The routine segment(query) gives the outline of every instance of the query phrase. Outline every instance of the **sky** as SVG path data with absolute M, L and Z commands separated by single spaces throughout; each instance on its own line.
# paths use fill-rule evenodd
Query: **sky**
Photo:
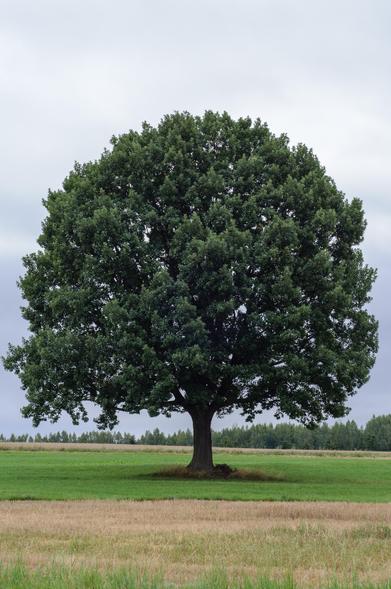
M 348 199 L 357 196 L 363 200 L 368 226 L 363 247 L 367 263 L 379 269 L 371 309 L 380 322 L 380 350 L 370 380 L 351 401 L 350 417 L 362 425 L 374 414 L 391 413 L 388 363 L 391 359 L 391 166 L 391 38 L 390 34 L 391 4 L 388 0 L 169 0 L 82 0 L 0 0 L 0 354 L 5 354 L 8 342 L 17 343 L 27 334 L 27 325 L 20 317 L 21 298 L 15 282 L 23 271 L 21 256 L 34 251 L 45 211 L 41 203 L 49 188 L 56 190 L 75 163 L 96 159 L 109 144 L 110 136 L 139 128 L 144 120 L 156 125 L 164 114 L 179 110 L 199 114 L 208 109 L 229 112 L 233 117 L 248 116 L 266 121 L 273 133 L 287 133 L 293 145 L 301 141 L 312 148 Z M 0 369 L 0 434 L 33 432 L 32 424 L 19 415 L 25 399 L 17 377 Z M 186 415 L 152 418 L 144 414 L 121 417 L 118 429 L 138 434 L 156 427 L 168 432 L 191 425 Z M 66 416 L 56 424 L 41 424 L 40 433 L 65 429 L 78 431 L 94 429 L 93 421 L 74 429 Z M 238 413 L 212 423 L 215 429 L 245 422 Z M 270 415 L 261 415 L 256 422 L 270 422 Z

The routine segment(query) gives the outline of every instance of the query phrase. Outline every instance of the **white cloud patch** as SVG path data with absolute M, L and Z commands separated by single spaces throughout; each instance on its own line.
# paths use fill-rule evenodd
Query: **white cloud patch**
M 364 244 L 366 249 L 371 252 L 372 256 L 377 253 L 383 254 L 391 257 L 391 213 L 383 212 L 371 212 L 367 214 L 367 219 L 368 223 L 366 231 Z
M 12 232 L 3 232 L 0 235 L 0 258 L 12 259 L 19 258 L 27 254 L 38 250 L 38 246 L 32 235 L 28 234 Z

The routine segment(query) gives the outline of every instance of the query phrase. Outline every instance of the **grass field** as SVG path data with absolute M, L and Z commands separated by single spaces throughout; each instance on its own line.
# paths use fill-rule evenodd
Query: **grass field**
M 197 499 L 315 501 L 391 502 L 391 461 L 384 456 L 375 459 L 372 455 L 357 457 L 344 454 L 327 455 L 268 453 L 220 453 L 215 455 L 215 463 L 228 462 L 232 467 L 260 469 L 280 480 L 267 481 L 205 480 L 172 480 L 154 476 L 156 472 L 174 464 L 186 464 L 189 460 L 188 454 L 182 452 L 98 451 L 85 452 L 8 450 L 0 452 L 0 499 L 172 499 Z
M 126 571 L 112 571 L 104 573 L 99 572 L 95 569 L 80 569 L 57 567 L 47 567 L 33 571 L 29 570 L 22 566 L 17 565 L 0 569 L 0 585 L 2 589 L 160 589 L 164 588 L 172 589 L 172 585 L 166 583 L 160 577 L 152 578 Z M 183 585 L 182 589 L 300 589 L 299 585 L 289 578 L 279 581 L 268 579 L 263 577 L 256 579 L 231 580 L 219 571 L 203 579 Z M 335 581 L 324 585 L 320 589 L 391 589 L 391 583 L 387 582 L 378 584 L 366 583 L 362 584 L 354 580 L 349 583 Z
M 29 570 L 51 566 L 98 571 L 103 574 L 109 571 L 136 570 L 150 578 L 156 576 L 168 583 L 181 584 L 196 582 L 217 570 L 222 571 L 233 582 L 247 577 L 253 579 L 261 577 L 282 581 L 289 576 L 301 587 L 312 588 L 328 585 L 334 580 L 347 585 L 355 578 L 360 583 L 384 583 L 391 578 L 391 504 L 348 504 L 344 503 L 188 501 L 133 501 L 126 501 L 0 502 L 0 554 L 4 563 L 23 562 Z M 112 585 L 124 589 L 126 585 Z M 220 584 L 208 586 L 218 589 Z
M 126 571 L 112 571 L 104 573 L 99 572 L 95 569 L 82 569 L 76 570 L 71 567 L 47 567 L 33 571 L 29 570 L 22 566 L 18 565 L 0 569 L 0 585 L 2 589 L 160 589 L 164 588 L 172 589 L 172 585 L 166 584 L 160 577 L 152 578 Z M 263 578 L 237 580 L 233 581 L 219 571 L 203 579 L 183 585 L 182 589 L 300 589 L 299 585 L 289 578 L 279 581 Z M 349 583 L 329 582 L 321 587 L 325 589 L 391 589 L 391 583 L 387 582 L 377 584 L 367 583 L 363 584 L 353 580 Z
M 272 481 L 172 479 L 156 476 L 156 472 L 173 465 L 185 465 L 189 460 L 189 449 L 113 448 L 108 447 L 44 446 L 28 450 L 24 446 L 0 444 L 0 589 L 151 589 L 180 587 L 188 589 L 311 589 L 319 588 L 348 589 L 391 589 L 391 462 L 389 454 L 321 452 L 276 452 L 228 451 L 215 453 L 215 461 L 243 469 L 259 469 L 277 479 Z

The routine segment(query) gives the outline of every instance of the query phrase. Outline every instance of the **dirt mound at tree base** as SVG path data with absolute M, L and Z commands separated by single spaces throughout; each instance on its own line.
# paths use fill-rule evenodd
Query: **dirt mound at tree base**
M 205 479 L 212 480 L 216 479 L 235 480 L 258 481 L 280 481 L 283 477 L 267 473 L 259 469 L 238 469 L 230 467 L 228 464 L 216 464 L 212 470 L 194 470 L 186 466 L 174 466 L 166 468 L 153 474 L 154 477 L 187 479 Z

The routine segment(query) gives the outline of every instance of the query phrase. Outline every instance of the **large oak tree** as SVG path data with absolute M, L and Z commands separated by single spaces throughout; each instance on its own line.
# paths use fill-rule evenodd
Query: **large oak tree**
M 112 139 L 112 146 L 98 161 L 76 166 L 58 191 L 50 192 L 45 202 L 47 215 L 39 241 L 40 250 L 24 258 L 26 272 L 20 283 L 26 305 L 22 310 L 32 333 L 20 346 L 11 346 L 4 365 L 19 374 L 29 402 L 22 412 L 36 425 L 46 419 L 56 421 L 65 410 L 75 423 L 86 418 L 85 401 L 91 401 L 100 406 L 99 427 L 116 425 L 118 411 L 137 413 L 146 408 L 150 415 L 189 412 L 194 426 L 194 453 L 190 466 L 195 469 L 212 469 L 211 418 L 238 409 L 250 419 L 267 408 L 308 425 L 347 414 L 346 400 L 367 380 L 377 350 L 377 323 L 366 307 L 376 271 L 364 264 L 360 248 L 365 224 L 360 200 L 346 200 L 313 153 L 302 144 L 290 149 L 286 135 L 275 137 L 263 123 L 245 118 L 234 120 L 227 114 L 207 112 L 200 118 L 184 112 L 166 116 L 156 128 L 144 123 L 141 133 L 133 131 Z

